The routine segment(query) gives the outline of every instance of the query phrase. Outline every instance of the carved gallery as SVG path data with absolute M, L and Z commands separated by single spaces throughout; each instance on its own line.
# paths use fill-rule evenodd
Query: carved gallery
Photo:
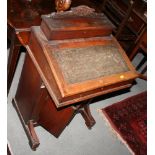
M 7 0 L 7 32 L 8 54 L 7 70 L 8 116 L 8 154 L 17 155 L 31 155 L 35 154 L 40 155 L 113 155 L 146 155 L 147 149 L 147 42 L 147 0 Z

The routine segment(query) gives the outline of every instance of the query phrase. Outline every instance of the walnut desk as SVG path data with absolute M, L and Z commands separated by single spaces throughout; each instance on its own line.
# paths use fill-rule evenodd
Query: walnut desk
M 131 87 L 133 80 L 138 76 L 126 54 L 116 40 L 111 34 L 112 28 L 109 22 L 104 15 L 94 13 L 93 9 L 83 6 L 64 13 L 55 13 L 48 16 L 42 16 L 42 21 L 41 26 L 36 26 L 32 27 L 29 41 L 26 47 L 27 51 L 25 60 L 21 76 L 15 98 L 13 100 L 14 105 L 19 115 L 24 128 L 29 139 L 32 147 L 34 150 L 40 144 L 34 128 L 36 125 L 40 125 L 56 137 L 58 137 L 64 129 L 70 122 L 77 112 L 81 113 L 88 128 L 90 128 L 96 123 L 89 109 L 89 104 L 94 97 L 119 90 Z

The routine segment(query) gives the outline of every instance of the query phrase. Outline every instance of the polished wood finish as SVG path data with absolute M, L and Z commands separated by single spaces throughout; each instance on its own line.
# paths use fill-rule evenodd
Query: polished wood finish
M 42 16 L 41 29 L 44 33 L 48 40 L 56 40 L 71 39 L 86 38 L 102 36 L 109 36 L 114 28 L 114 27 L 111 23 L 106 17 L 107 16 L 96 16 L 96 18 L 82 17 L 81 16 L 77 17 L 77 15 L 75 15 L 71 17 L 65 18 L 64 19 L 62 14 L 56 14 L 54 15 L 59 17 L 48 18 L 50 17 L 48 16 Z

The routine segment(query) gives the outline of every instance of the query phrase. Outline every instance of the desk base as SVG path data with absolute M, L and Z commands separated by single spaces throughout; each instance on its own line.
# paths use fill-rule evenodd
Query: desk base
M 18 114 L 25 131 L 29 140 L 31 148 L 34 150 L 38 147 L 40 143 L 36 133 L 35 130 L 35 126 L 39 125 L 46 129 L 49 132 L 56 137 L 59 137 L 62 132 L 65 128 L 71 121 L 73 118 L 77 113 L 81 113 L 82 117 L 83 117 L 88 128 L 91 129 L 94 124 L 95 124 L 95 120 L 91 114 L 89 107 L 89 104 L 91 100 L 83 102 L 80 103 L 74 106 L 69 106 L 61 108 L 56 108 L 56 107 L 46 88 L 43 84 L 41 79 L 35 67 L 28 54 L 26 52 L 26 56 L 18 87 L 17 92 L 13 101 L 14 106 Z

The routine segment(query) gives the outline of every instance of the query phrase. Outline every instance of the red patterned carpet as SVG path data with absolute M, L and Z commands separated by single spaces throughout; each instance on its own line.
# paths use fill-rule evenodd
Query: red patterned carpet
M 102 109 L 103 114 L 106 118 L 108 121 L 110 125 L 115 132 L 123 141 L 129 147 L 133 154 L 138 155 L 146 155 L 147 153 L 147 92 L 143 92 L 143 93 L 133 96 L 122 101 Z

